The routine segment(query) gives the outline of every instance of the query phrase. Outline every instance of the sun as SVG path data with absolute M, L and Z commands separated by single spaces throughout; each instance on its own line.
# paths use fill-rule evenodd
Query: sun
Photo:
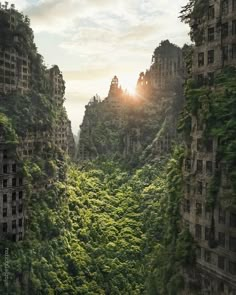
M 135 74 L 133 75 L 122 76 L 120 79 L 121 84 L 122 88 L 128 92 L 128 94 L 135 97 L 136 95 L 136 86 L 137 82 L 136 80 L 136 76 Z
M 126 87 L 128 94 L 132 96 L 136 96 L 136 91 L 135 87 L 131 86 L 130 87 Z

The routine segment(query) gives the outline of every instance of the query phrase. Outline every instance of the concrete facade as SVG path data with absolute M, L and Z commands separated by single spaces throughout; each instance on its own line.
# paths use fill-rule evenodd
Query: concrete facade
M 232 186 L 230 183 L 227 168 L 227 163 L 217 160 L 218 138 L 211 138 L 205 139 L 203 135 L 205 127 L 201 120 L 200 115 L 197 116 L 192 116 L 191 142 L 186 145 L 186 154 L 184 162 L 183 173 L 185 186 L 184 191 L 184 199 L 182 205 L 182 215 L 184 224 L 189 227 L 190 231 L 198 245 L 197 256 L 197 267 L 195 275 L 189 279 L 197 280 L 202 295 L 236 295 L 236 208 L 230 206 L 227 201 L 233 198 Z M 219 72 L 227 65 L 236 66 L 236 57 L 234 52 L 236 44 L 236 32 L 235 28 L 236 14 L 236 1 L 232 0 L 214 1 L 209 1 L 208 12 L 200 19 L 192 20 L 191 25 L 198 24 L 197 27 L 202 35 L 197 41 L 193 57 L 193 78 L 201 85 L 208 84 L 210 88 L 213 83 L 215 74 Z M 209 189 L 214 189 L 214 182 L 212 185 L 212 180 L 215 175 L 219 175 L 220 187 L 219 192 L 215 194 L 216 202 L 214 207 L 208 205 L 207 201 L 209 194 Z
M 208 82 L 207 83 L 211 84 L 215 74 L 221 70 L 225 66 L 236 66 L 236 7 L 235 0 L 210 0 L 209 3 L 208 13 L 200 20 L 193 20 L 192 25 L 197 23 L 197 27 L 201 32 L 200 38 L 197 42 L 194 52 L 193 61 L 193 70 L 194 78 L 199 81 L 200 84 Z
M 26 185 L 24 177 L 22 173 L 22 169 L 20 163 L 16 154 L 16 148 L 13 146 L 5 143 L 5 139 L 3 135 L 2 129 L 0 126 L 0 240 L 5 239 L 10 239 L 14 241 L 19 241 L 23 239 L 25 230 L 26 214 L 25 215 L 26 210 L 24 201 L 26 196 Z
M 15 49 L 11 45 L 11 47 L 0 44 L 0 94 L 5 94 L 15 92 L 22 94 L 24 94 L 29 90 L 31 81 L 31 62 L 28 54 Z M 20 18 L 19 13 L 15 9 L 13 4 L 8 9 L 8 5 L 4 5 L 0 3 L 0 12 L 1 18 L 5 19 L 8 27 L 9 32 L 13 32 L 17 27 L 23 20 Z M 13 34 L 12 41 L 17 47 L 21 42 L 19 34 Z

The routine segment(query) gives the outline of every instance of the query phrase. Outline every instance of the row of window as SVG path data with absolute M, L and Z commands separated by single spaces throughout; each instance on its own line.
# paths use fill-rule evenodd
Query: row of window
M 213 163 L 214 162 L 210 161 L 197 160 L 197 162 L 196 169 L 198 173 L 203 173 L 205 171 L 207 175 L 212 175 L 213 173 Z M 191 159 L 186 159 L 185 162 L 185 171 L 190 172 L 191 172 L 192 167 L 192 163 Z M 204 168 L 204 161 L 205 162 L 205 170 Z
M 206 192 L 207 192 L 208 188 L 208 184 L 206 181 L 204 185 L 202 181 L 197 181 L 196 188 L 195 186 L 191 187 L 192 186 L 188 183 L 187 182 L 185 192 L 190 195 L 192 193 L 196 193 L 200 195 L 204 195 L 203 194 L 204 187 Z
M 226 263 L 226 258 L 223 256 L 219 256 L 221 255 L 217 256 L 217 267 L 222 270 L 224 270 L 228 272 L 233 275 L 236 275 L 236 262 L 232 261 L 228 261 L 227 266 Z M 210 251 L 206 249 L 204 249 L 198 248 L 197 255 L 200 260 L 201 258 L 201 250 L 203 250 L 203 255 L 204 261 L 210 264 L 211 263 L 213 263 L 213 253 Z
M 11 214 L 10 216 L 8 208 L 3 208 L 3 212 L 2 217 L 5 218 L 11 216 L 15 216 L 17 213 L 17 210 L 19 214 L 21 214 L 23 211 L 23 205 L 21 204 L 18 205 L 20 206 L 13 206 L 12 206 L 11 210 Z M 17 207 L 18 207 L 18 211 L 17 208 Z
M 3 174 L 14 173 L 16 173 L 16 168 L 17 168 L 16 164 L 8 165 L 9 164 L 4 164 L 2 167 L 2 169 L 0 169 L 0 173 L 2 171 Z
M 16 67 L 15 61 L 14 63 L 6 62 L 5 60 L 1 60 L 0 58 L 0 67 L 2 67 L 14 70 Z M 26 74 L 30 72 L 29 68 L 27 66 L 23 65 L 21 65 L 21 66 L 23 73 L 27 73 Z M 19 71 L 19 69 L 17 66 L 17 71 Z
M 8 233 L 8 224 L 6 223 L 2 223 L 2 232 L 4 233 Z M 20 242 L 23 238 L 23 234 L 24 233 L 20 232 L 18 234 L 18 239 Z M 12 234 L 12 241 L 16 241 L 17 240 L 17 236 L 16 234 Z M 21 227 L 19 224 L 19 228 L 22 228 L 23 226 L 23 221 L 21 221 Z M 13 228 L 13 226 L 15 226 L 13 223 L 12 225 L 12 229 L 15 229 L 16 227 Z M 20 220 L 19 221 L 20 223 Z
M 7 53 L 4 54 L 3 52 L 0 52 L 0 61 L 1 59 L 5 61 L 5 59 L 11 60 L 12 62 L 16 62 L 16 58 L 13 54 L 13 56 Z M 21 61 L 23 66 L 27 66 L 28 62 L 27 63 L 27 58 L 26 58 L 22 56 L 18 55 L 20 57 L 20 61 Z
M 202 138 L 198 138 L 197 141 L 197 151 L 200 152 L 205 152 L 212 153 L 213 151 L 213 140 L 207 139 L 209 140 L 204 141 Z
M 16 81 L 12 79 L 6 78 L 5 79 L 0 76 L 0 83 L 3 84 L 4 84 L 6 90 L 7 88 L 9 91 L 13 89 L 15 90 L 17 86 L 18 90 L 20 88 L 27 88 L 29 87 L 27 82 L 23 81 L 23 80 L 17 85 Z M 9 86 L 11 87 L 6 87 Z
M 68 135 L 65 133 L 56 133 L 55 137 L 60 138 L 58 137 L 64 138 Z
M 14 190 L 11 194 L 11 201 L 13 202 L 17 200 L 17 192 L 15 191 Z M 8 194 L 3 194 L 3 202 L 4 204 L 8 202 Z M 18 200 L 22 200 L 23 198 L 23 191 L 19 191 L 18 194 Z
M 226 211 L 221 208 L 219 208 L 218 213 L 218 224 L 226 225 Z M 201 217 L 203 214 L 203 204 L 201 203 L 202 202 L 196 201 L 194 210 L 195 210 L 197 216 Z M 183 211 L 186 213 L 190 213 L 192 208 L 191 205 L 191 203 L 189 199 L 184 199 L 183 202 Z M 236 228 L 236 213 L 231 212 L 229 218 L 229 223 L 230 227 L 235 228 Z M 209 210 L 207 206 L 205 206 L 205 217 L 209 217 L 210 210 Z
M 227 22 L 222 24 L 221 27 L 221 38 L 223 39 L 229 36 L 230 32 L 230 28 L 231 30 L 232 35 L 236 35 L 236 20 L 233 20 L 231 24 L 230 24 Z M 208 29 L 208 37 L 207 35 L 208 42 L 211 42 L 215 40 L 216 31 L 215 27 L 211 27 L 209 28 Z
M 230 3 L 232 5 L 231 8 L 232 6 L 232 11 L 235 11 L 236 9 L 236 0 L 222 0 L 221 5 L 221 13 L 222 15 L 226 15 L 229 14 Z M 208 19 L 211 20 L 215 18 L 215 9 L 214 5 L 210 5 L 208 9 Z
M 223 61 L 226 61 L 230 59 L 230 58 L 235 59 L 236 59 L 236 44 L 231 44 L 233 45 L 226 45 L 222 47 L 222 57 Z M 207 53 L 207 64 L 209 65 L 214 63 L 215 61 L 215 51 L 213 50 L 209 50 Z M 206 53 L 202 52 L 198 54 L 198 67 L 201 67 L 205 65 L 205 54 Z
M 18 75 L 20 74 L 13 72 L 15 71 L 7 71 L 9 70 L 1 71 L 0 69 L 0 76 L 2 81 L 4 81 L 5 78 L 5 81 L 9 81 L 7 80 L 16 78 L 18 80 L 23 80 L 28 81 L 30 77 L 29 76 L 24 74 L 25 75 Z M 16 80 L 11 80 L 14 81 Z
M 196 224 L 195 229 L 195 235 L 196 239 L 201 240 L 202 240 L 203 237 L 206 241 L 209 241 L 211 238 L 211 236 L 214 237 L 214 233 L 209 227 L 205 227 L 205 228 L 198 224 Z M 218 232 L 217 242 L 218 246 L 224 247 L 225 249 L 226 244 L 225 233 L 221 232 Z M 236 252 L 236 237 L 232 236 L 229 236 L 229 250 L 233 252 Z M 204 237 L 203 234 L 203 228 L 204 230 Z
M 10 179 L 6 179 L 0 180 L 0 186 L 2 186 L 4 188 L 12 187 L 21 186 L 23 185 L 23 178 L 18 178 L 20 179 L 14 178 Z
M 17 226 L 21 228 L 23 227 L 23 218 L 19 218 L 21 219 L 18 219 L 18 221 L 16 220 L 12 220 L 11 228 L 12 230 L 16 229 Z M 9 231 L 8 224 L 9 223 L 4 222 L 6 223 L 2 223 L 2 232 L 7 233 Z

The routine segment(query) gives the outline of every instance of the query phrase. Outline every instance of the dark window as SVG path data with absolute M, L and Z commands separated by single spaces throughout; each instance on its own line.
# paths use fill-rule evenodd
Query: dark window
M 224 269 L 225 267 L 225 258 L 222 256 L 218 256 L 218 266 L 220 269 Z
M 225 289 L 224 284 L 223 282 L 219 282 L 218 289 L 219 292 L 224 294 Z
M 236 213 L 231 213 L 230 216 L 230 226 L 232 227 L 236 227 Z
M 4 179 L 3 182 L 3 186 L 5 189 L 8 185 L 8 179 Z
M 223 15 L 227 15 L 229 10 L 229 4 L 228 0 L 223 0 L 222 3 L 222 13 Z
M 232 7 L 233 11 L 236 10 L 236 0 L 232 0 Z
M 12 186 L 15 187 L 16 185 L 16 178 L 13 178 L 12 181 Z
M 221 224 L 225 224 L 226 215 L 224 210 L 221 208 L 219 208 L 219 223 Z
M 235 59 L 236 59 L 236 44 L 232 44 L 232 58 Z
M 16 201 L 16 192 L 12 192 L 12 201 Z
M 18 223 L 19 227 L 22 227 L 23 223 L 23 219 L 21 219 L 23 218 L 19 219 Z
M 6 203 L 7 201 L 7 194 L 4 194 L 3 197 L 3 203 Z
M 191 192 L 191 185 L 188 183 L 186 186 L 186 190 L 189 195 Z
M 213 173 L 213 165 L 212 161 L 206 161 L 206 170 L 207 174 L 211 174 L 210 175 Z
M 235 35 L 236 33 L 236 20 L 233 20 L 232 23 L 232 34 Z
M 21 241 L 22 239 L 22 232 L 19 232 L 19 236 L 18 240 Z
M 223 59 L 225 61 L 227 61 L 229 57 L 229 52 L 227 44 L 225 47 L 224 45 L 222 49 Z
M 16 242 L 16 234 L 12 234 L 12 241 L 15 242 Z
M 208 53 L 208 64 L 213 64 L 214 62 L 214 50 L 209 50 Z
M 199 67 L 204 66 L 204 53 L 202 52 L 203 53 L 199 53 L 198 56 L 198 65 Z
M 205 227 L 205 240 L 207 240 L 208 242 L 210 235 L 210 229 L 207 227 Z
M 197 171 L 201 173 L 202 173 L 203 167 L 203 161 L 201 160 L 197 160 Z
M 209 219 L 210 215 L 211 211 L 212 213 L 211 209 L 208 204 L 205 204 L 205 217 Z
M 13 206 L 12 209 L 12 215 L 16 215 L 16 206 Z
M 206 141 L 206 148 L 207 152 L 213 152 L 213 140 L 209 139 Z
M 215 37 L 215 32 L 214 28 L 208 28 L 208 40 L 209 42 L 214 41 Z
M 201 139 L 197 139 L 197 151 L 202 152 L 203 152 L 203 140 Z
M 13 164 L 12 167 L 12 172 L 15 173 L 16 171 L 16 164 Z
M 229 261 L 229 271 L 232 275 L 236 275 L 236 262 Z
M 228 35 L 229 31 L 229 27 L 228 23 L 224 23 L 223 25 L 222 23 L 222 38 L 226 38 Z
M 202 204 L 198 202 L 196 204 L 196 215 L 201 216 L 202 214 Z
M 211 287 L 211 283 L 209 279 L 205 278 L 203 281 L 204 283 L 204 287 L 205 289 L 209 289 Z
M 214 72 L 209 72 L 207 75 L 208 81 L 208 85 L 212 86 L 214 83 Z
M 3 222 L 2 227 L 3 232 L 7 232 L 8 225 L 6 224 L 8 223 L 4 223 Z
M 198 259 L 201 259 L 201 248 L 198 246 L 197 245 L 196 251 L 196 255 Z
M 21 191 L 19 191 L 19 199 L 20 201 L 23 197 L 23 192 Z
M 16 229 L 16 220 L 13 220 L 12 223 L 12 229 Z
M 215 15 L 215 12 L 214 5 L 210 6 L 209 5 L 208 12 L 208 18 L 209 20 L 214 19 Z
M 205 250 L 204 255 L 204 260 L 209 263 L 211 262 L 211 252 L 207 250 Z
M 8 154 L 7 150 L 3 150 L 3 159 L 7 159 L 8 158 Z
M 19 178 L 19 186 L 22 186 L 23 184 L 23 179 L 21 178 Z
M 201 181 L 198 181 L 197 184 L 197 193 L 201 195 L 202 195 L 203 191 L 203 185 Z
M 204 85 L 204 75 L 203 74 L 199 74 L 197 77 L 198 85 L 200 86 Z
M 219 232 L 218 235 L 218 240 L 219 246 L 224 247 L 225 247 L 225 233 Z
M 229 239 L 229 247 L 232 252 L 236 252 L 236 237 L 234 237 L 230 236 Z
M 7 208 L 3 208 L 3 217 L 7 217 Z
M 18 211 L 20 213 L 24 212 L 23 211 L 23 207 L 20 203 Z
M 3 166 L 3 173 L 6 174 L 8 173 L 8 165 L 6 164 L 4 165 Z
M 186 159 L 185 162 L 185 170 L 187 171 L 191 171 L 191 160 L 190 159 Z
M 201 239 L 202 235 L 202 229 L 201 225 L 197 224 L 195 226 L 195 235 L 197 239 Z
M 184 211 L 184 212 L 188 212 L 189 214 L 190 210 L 190 200 L 186 199 L 184 201 L 184 209 L 183 207 Z

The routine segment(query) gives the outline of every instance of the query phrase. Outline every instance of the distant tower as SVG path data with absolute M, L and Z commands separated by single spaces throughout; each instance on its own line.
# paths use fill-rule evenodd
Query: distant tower
M 109 92 L 108 97 L 115 96 L 120 93 L 120 89 L 118 85 L 119 84 L 119 80 L 118 80 L 117 76 L 113 76 L 115 77 L 112 79 Z

